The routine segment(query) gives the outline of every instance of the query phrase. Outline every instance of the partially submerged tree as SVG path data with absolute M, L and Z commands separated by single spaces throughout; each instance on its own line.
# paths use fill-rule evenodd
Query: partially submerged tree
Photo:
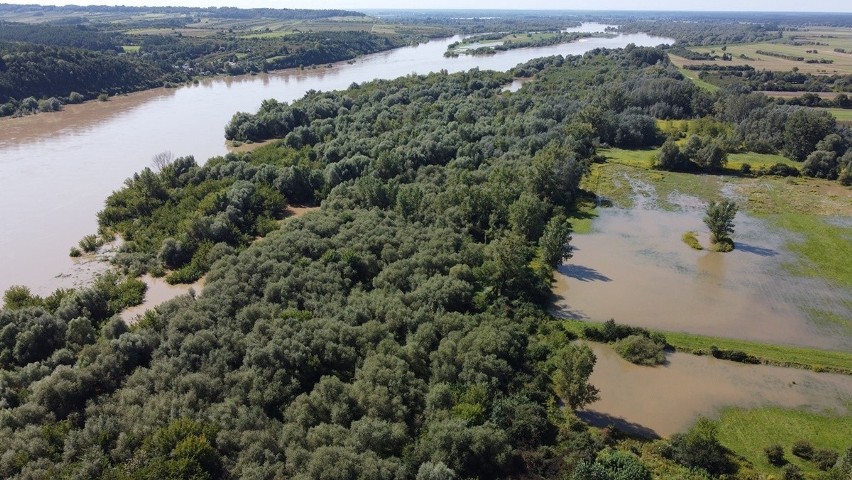
M 737 205 L 733 202 L 728 200 L 724 200 L 720 202 L 712 202 L 708 205 L 705 216 L 703 220 L 709 229 L 711 234 L 711 242 L 717 251 L 728 251 L 733 250 L 734 246 L 731 236 L 734 231 L 734 226 L 733 221 L 738 209 Z
M 557 357 L 557 366 L 553 376 L 556 392 L 568 405 L 573 410 L 579 409 L 599 399 L 599 390 L 588 382 L 597 359 L 587 344 L 572 344 L 565 348 Z

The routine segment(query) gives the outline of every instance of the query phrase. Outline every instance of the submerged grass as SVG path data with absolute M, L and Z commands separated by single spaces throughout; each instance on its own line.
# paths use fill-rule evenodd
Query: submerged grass
M 669 211 L 681 210 L 682 206 L 677 199 L 685 194 L 703 200 L 720 200 L 724 197 L 721 192 L 728 178 L 716 175 L 671 172 L 652 170 L 651 165 L 659 150 L 655 149 L 643 150 L 628 150 L 611 148 L 600 151 L 607 159 L 607 163 L 593 165 L 591 173 L 583 182 L 583 188 L 607 199 L 615 206 L 623 208 L 630 208 L 634 206 L 634 191 L 630 182 L 639 182 L 651 186 L 657 195 L 656 207 Z
M 599 152 L 607 158 L 607 163 L 593 165 L 591 173 L 583 182 L 583 188 L 622 208 L 633 208 L 640 192 L 643 196 L 643 205 L 662 210 L 676 211 L 684 208 L 685 197 L 706 201 L 730 198 L 737 202 L 744 212 L 763 219 L 790 239 L 784 247 L 788 255 L 782 259 L 791 274 L 822 279 L 832 286 L 843 289 L 852 288 L 852 255 L 848 254 L 852 239 L 852 221 L 844 221 L 852 217 L 852 190 L 834 182 L 821 179 L 770 176 L 754 177 L 744 176 L 739 173 L 743 164 L 750 164 L 753 170 L 779 163 L 795 166 L 800 164 L 779 155 L 748 153 L 730 155 L 728 166 L 723 175 L 667 172 L 650 169 L 658 149 L 630 150 L 608 148 Z M 815 323 L 836 327 L 844 335 L 852 333 L 852 322 L 841 313 L 852 311 L 852 307 L 832 306 L 816 311 L 812 305 L 803 305 L 812 310 L 806 313 Z M 682 129 L 687 125 L 682 121 L 663 121 L 661 128 Z M 842 221 L 833 221 L 835 216 Z
M 763 450 L 767 446 L 777 444 L 783 447 L 787 461 L 796 465 L 806 472 L 817 472 L 815 465 L 791 454 L 791 445 L 798 440 L 806 440 L 818 449 L 833 449 L 842 455 L 844 449 L 852 446 L 852 414 L 815 413 L 807 410 L 794 410 L 775 407 L 767 407 L 755 409 L 732 408 L 724 410 L 718 422 L 718 437 L 722 445 L 747 459 L 761 472 L 777 475 L 782 469 L 769 464 Z
M 577 234 L 587 234 L 593 232 L 593 221 L 598 215 L 596 209 L 596 204 L 594 200 L 590 199 L 583 199 L 578 202 L 575 210 L 568 215 L 572 226 L 572 233 Z
M 831 224 L 824 218 L 793 213 L 785 213 L 769 217 L 775 224 L 784 229 L 800 234 L 801 240 L 791 241 L 785 246 L 803 261 L 788 264 L 790 269 L 797 274 L 808 276 L 825 278 L 833 283 L 852 288 L 852 256 L 849 249 L 852 244 L 852 227 L 847 227 Z
M 682 241 L 692 248 L 696 250 L 703 250 L 703 248 L 699 241 L 698 241 L 696 232 L 693 231 L 683 232 Z
M 769 344 L 744 340 L 699 335 L 679 332 L 659 331 L 651 330 L 665 336 L 667 343 L 679 351 L 696 354 L 705 355 L 710 353 L 712 347 L 722 350 L 739 351 L 756 358 L 763 364 L 805 369 L 820 372 L 831 372 L 852 375 L 852 353 L 846 352 L 822 350 L 813 348 Z M 562 322 L 567 331 L 581 336 L 584 326 L 600 327 L 602 323 L 586 321 L 570 320 Z

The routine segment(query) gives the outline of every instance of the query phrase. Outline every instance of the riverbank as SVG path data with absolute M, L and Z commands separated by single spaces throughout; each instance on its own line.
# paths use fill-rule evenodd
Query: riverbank
M 816 372 L 828 372 L 852 375 L 852 353 L 782 345 L 776 345 L 728 338 L 705 336 L 680 332 L 652 330 L 653 333 L 659 333 L 665 336 L 667 343 L 677 351 L 702 356 L 711 355 L 714 348 L 723 351 L 732 351 L 741 352 L 757 360 L 762 364 L 809 370 Z M 603 323 L 578 320 L 569 320 L 559 322 L 569 332 L 582 338 L 584 327 L 600 327 Z
M 654 367 L 636 365 L 623 359 L 608 345 L 590 342 L 590 346 L 597 359 L 589 382 L 600 390 L 600 399 L 578 412 L 578 416 L 589 424 L 599 427 L 613 426 L 630 435 L 647 438 L 666 437 L 685 431 L 701 416 L 716 418 L 726 409 L 734 407 L 748 410 L 771 407 L 794 409 L 840 416 L 849 415 L 849 403 L 852 398 L 852 376 L 831 373 L 817 373 L 812 371 L 768 365 L 750 365 L 680 352 L 667 352 L 665 365 Z

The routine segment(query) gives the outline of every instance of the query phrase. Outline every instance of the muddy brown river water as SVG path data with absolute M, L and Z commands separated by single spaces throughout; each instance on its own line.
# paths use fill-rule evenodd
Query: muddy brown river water
M 559 268 L 555 289 L 557 314 L 569 318 L 603 321 L 613 318 L 618 322 L 659 329 L 784 344 L 852 351 L 852 338 L 834 326 L 814 323 L 807 310 L 816 307 L 837 311 L 841 318 L 852 318 L 852 291 L 832 286 L 823 281 L 791 275 L 784 267 L 786 252 L 783 247 L 788 236 L 772 229 L 763 221 L 741 214 L 736 217 L 735 250 L 729 253 L 693 250 L 681 241 L 682 232 L 689 231 L 705 232 L 702 209 L 693 206 L 676 213 L 640 208 L 630 210 L 600 209 L 600 217 L 595 220 L 593 233 L 574 236 L 575 257 Z M 704 245 L 710 244 L 705 234 L 699 237 Z
M 668 364 L 656 367 L 638 366 L 624 360 L 610 347 L 601 344 L 589 343 L 598 359 L 590 382 L 600 389 L 600 400 L 590 405 L 581 413 L 581 417 L 600 426 L 614 425 L 622 429 L 646 436 L 667 436 L 685 429 L 701 415 L 713 417 L 724 407 L 738 406 L 746 408 L 770 405 L 788 408 L 805 408 L 816 412 L 825 411 L 843 414 L 849 411 L 849 403 L 852 399 L 852 377 L 846 375 L 818 373 L 802 370 L 762 365 L 749 365 L 675 352 L 667 355 Z

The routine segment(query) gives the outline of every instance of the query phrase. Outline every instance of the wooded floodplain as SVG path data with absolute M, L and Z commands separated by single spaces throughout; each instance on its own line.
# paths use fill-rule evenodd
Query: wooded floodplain
M 704 418 L 668 439 L 630 438 L 615 427 L 593 428 L 574 415 L 601 395 L 589 379 L 597 360 L 591 349 L 549 312 L 555 268 L 573 256 L 572 235 L 588 204 L 607 200 L 581 187 L 594 167 L 608 162 L 604 150 L 653 151 L 650 169 L 743 177 L 809 176 L 843 189 L 852 183 L 852 130 L 826 111 L 775 101 L 743 84 L 707 90 L 682 74 L 665 49 L 631 46 L 535 59 L 507 71 L 439 72 L 355 84 L 342 91 L 312 92 L 291 103 L 265 100 L 256 112 L 237 112 L 223 130 L 226 140 L 249 143 L 274 140 L 251 151 L 198 161 L 190 156 L 166 159 L 133 175 L 108 198 L 97 216 L 101 238 L 122 237 L 112 271 L 89 287 L 39 297 L 20 286 L 6 291 L 0 322 L 0 478 L 257 478 L 342 479 L 565 478 L 575 479 L 760 478 L 769 469 L 749 450 L 747 458 L 719 443 L 732 427 Z M 447 32 L 409 19 L 392 35 L 347 30 L 277 34 L 272 29 L 230 38 L 231 34 L 146 36 L 133 54 L 114 51 L 131 34 L 59 25 L 1 30 L 4 34 L 53 44 L 0 43 L 0 90 L 17 112 L 21 96 L 66 96 L 64 78 L 23 81 L 33 71 L 46 72 L 73 56 L 87 72 L 116 72 L 82 97 L 192 78 L 170 67 L 183 61 L 209 72 L 248 71 L 332 62 L 409 43 L 417 36 Z M 666 339 L 662 333 L 612 323 L 580 330 L 586 339 L 611 342 L 622 355 L 647 369 L 665 363 Z M 777 37 L 777 26 L 666 26 L 660 20 L 651 27 L 693 45 L 734 41 L 767 41 Z M 146 272 L 176 284 L 205 279 L 204 291 L 165 302 L 129 326 L 115 314 L 141 300 Z M 852 446 L 831 440 L 807 472 L 810 478 L 841 479 L 852 473 Z M 238 18 L 244 11 L 177 9 L 146 28 L 185 29 L 188 16 L 200 22 Z M 728 242 L 737 205 L 727 201 L 711 223 L 714 243 Z M 729 156 L 746 153 L 784 155 L 790 159 L 768 166 L 728 168 Z M 346 16 L 358 24 L 360 13 L 301 13 L 312 20 Z M 286 216 L 289 205 L 322 207 L 298 217 Z M 531 79 L 515 93 L 504 89 L 515 78 Z M 483 29 L 479 24 L 452 24 L 448 29 Z M 81 87 L 101 81 L 81 76 Z

